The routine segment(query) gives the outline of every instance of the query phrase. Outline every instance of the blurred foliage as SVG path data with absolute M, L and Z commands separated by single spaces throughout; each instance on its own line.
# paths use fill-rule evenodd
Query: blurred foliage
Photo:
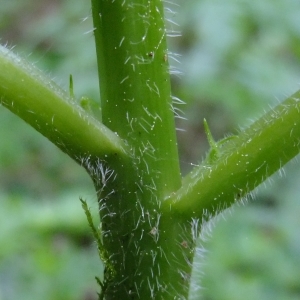
M 188 102 L 183 108 L 187 120 L 178 120 L 177 127 L 185 131 L 178 131 L 179 147 L 183 174 L 191 169 L 191 164 L 197 164 L 205 154 L 208 147 L 203 128 L 203 117 L 207 119 L 215 139 L 222 138 L 227 132 L 235 133 L 237 126 L 245 127 L 264 110 L 298 89 L 300 73 L 300 2 L 296 0 L 198 0 L 180 1 L 172 3 L 166 0 L 168 31 L 175 33 L 180 30 L 183 36 L 169 39 L 170 49 L 169 56 L 173 71 L 172 82 L 174 95 Z M 101 274 L 102 267 L 79 201 L 79 196 L 86 196 L 97 214 L 96 199 L 92 184 L 83 170 L 22 121 L 4 109 L 0 109 L 0 204 L 0 300 L 23 299 L 96 299 L 96 286 L 93 276 Z M 196 299 L 215 300 L 224 299 L 268 299 L 289 300 L 300 299 L 300 240 L 299 163 L 295 160 L 285 168 L 287 176 L 274 176 L 272 184 L 257 190 L 255 201 L 224 214 L 224 218 L 216 222 L 212 237 L 202 242 L 208 251 L 205 259 L 199 257 L 205 276 L 196 271 L 193 280 L 202 290 L 193 293 Z M 0 42 L 7 45 L 49 74 L 64 88 L 68 89 L 69 74 L 73 74 L 75 97 L 87 96 L 99 102 L 97 71 L 89 1 L 45 0 L 0 0 Z
M 0 251 L 0 299 L 77 299 L 96 300 L 96 292 L 98 288 L 94 279 L 95 274 L 102 275 L 102 267 L 90 233 L 87 229 L 87 222 L 80 206 L 75 204 L 78 193 L 61 195 L 59 201 L 42 199 L 38 202 L 24 197 L 9 196 L 1 194 L 0 228 L 1 226 L 0 237 L 1 244 Z
M 194 149 L 192 154 L 188 148 L 191 144 L 195 145 L 195 149 L 200 149 L 204 139 L 202 121 L 205 117 L 219 139 L 229 132 L 235 131 L 236 125 L 244 126 L 248 125 L 264 110 L 268 109 L 268 105 L 273 105 L 298 89 L 300 72 L 299 17 L 300 2 L 280 0 L 248 1 L 199 0 L 187 2 L 178 21 L 182 27 L 182 37 L 174 39 L 176 49 L 182 56 L 181 61 L 184 74 L 180 81 L 176 80 L 175 93 L 187 102 L 187 114 L 189 121 L 189 125 L 182 125 L 188 132 L 192 132 L 194 136 L 184 134 L 185 143 L 181 144 L 182 152 L 187 156 L 186 161 L 194 160 L 204 153 Z

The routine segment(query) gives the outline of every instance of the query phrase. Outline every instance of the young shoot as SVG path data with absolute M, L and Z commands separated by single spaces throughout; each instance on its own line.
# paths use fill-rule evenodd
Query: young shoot
M 86 201 L 81 198 L 80 197 L 81 204 L 87 218 L 88 223 L 91 228 L 92 232 L 97 244 L 98 252 L 99 256 L 101 260 L 105 266 L 104 273 L 104 278 L 102 282 L 96 275 L 96 280 L 99 285 L 100 285 L 101 289 L 101 293 L 99 295 L 99 300 L 104 299 L 104 297 L 106 290 L 107 289 L 114 278 L 116 273 L 114 268 L 109 258 L 108 253 L 103 244 L 99 231 L 94 224 L 91 213 Z
M 214 163 L 221 157 L 222 153 L 222 146 L 227 142 L 232 139 L 236 138 L 236 136 L 229 136 L 224 138 L 219 141 L 216 142 L 214 139 L 210 130 L 207 122 L 205 118 L 203 122 L 204 123 L 204 127 L 205 133 L 207 137 L 209 145 L 210 145 L 210 149 L 208 153 L 206 158 L 206 162 L 210 165 Z

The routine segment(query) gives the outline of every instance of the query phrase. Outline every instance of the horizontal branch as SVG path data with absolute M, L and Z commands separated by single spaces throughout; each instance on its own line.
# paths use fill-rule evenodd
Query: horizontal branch
M 110 155 L 122 155 L 126 154 L 124 145 L 121 139 L 114 133 L 90 115 L 83 109 L 65 92 L 39 70 L 4 47 L 0 45 L 0 103 L 33 127 L 51 141 L 64 152 L 80 163 L 82 159 L 88 156 L 101 158 Z
M 201 217 L 205 214 L 214 215 L 224 208 L 228 207 L 238 200 L 245 196 L 285 164 L 299 153 L 300 143 L 300 90 L 290 97 L 255 122 L 247 129 L 223 145 L 221 157 L 209 165 L 206 161 L 201 165 L 195 169 L 183 179 L 183 186 L 177 192 L 172 195 L 163 203 L 166 210 L 172 209 L 183 215 L 188 215 L 196 217 Z

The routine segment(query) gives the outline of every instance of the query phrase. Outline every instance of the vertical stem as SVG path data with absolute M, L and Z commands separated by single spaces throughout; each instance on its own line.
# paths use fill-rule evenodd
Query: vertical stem
M 187 234 L 186 228 L 160 209 L 161 203 L 167 195 L 177 190 L 181 184 L 174 119 L 171 98 L 170 83 L 162 0 L 92 0 L 92 6 L 100 83 L 103 123 L 122 138 L 131 150 L 132 158 L 128 161 L 113 159 L 98 162 L 102 171 L 95 179 L 95 185 L 98 191 L 104 244 L 111 256 L 111 263 L 115 269 L 115 276 L 107 290 L 106 299 L 175 299 L 180 294 L 183 298 L 187 296 L 187 275 L 190 271 L 190 264 L 186 262 L 192 253 L 185 243 L 191 237 L 183 238 Z M 108 180 L 102 175 L 106 173 L 111 175 Z
M 103 117 L 103 123 L 130 144 L 134 155 L 141 157 L 143 169 L 149 170 L 149 174 L 144 176 L 157 178 L 156 187 L 165 195 L 173 191 L 179 187 L 180 181 L 177 149 L 174 120 L 172 109 L 168 63 L 167 58 L 166 39 L 164 25 L 163 8 L 161 0 L 150 1 L 146 0 L 135 0 L 115 1 L 99 0 L 93 2 L 93 13 L 95 29 L 95 33 L 101 89 L 101 97 Z

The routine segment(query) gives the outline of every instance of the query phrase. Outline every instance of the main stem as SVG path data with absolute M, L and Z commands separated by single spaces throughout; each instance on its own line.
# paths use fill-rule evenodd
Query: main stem
M 165 196 L 178 188 L 180 180 L 174 121 L 172 109 L 169 74 L 163 12 L 162 0 L 150 1 L 144 0 L 116 1 L 98 0 L 93 2 L 93 11 L 100 81 L 103 123 L 131 145 L 133 156 L 142 158 L 143 170 L 152 169 L 146 177 L 157 177 L 163 180 L 157 180 L 158 187 Z
M 110 280 L 105 295 L 106 299 L 171 299 L 187 297 L 189 275 L 191 266 L 189 262 L 192 256 L 191 245 L 190 225 L 180 223 L 167 214 L 163 214 L 160 207 L 164 198 L 178 189 L 181 185 L 174 120 L 172 108 L 167 50 L 166 45 L 166 32 L 164 26 L 163 6 L 161 0 L 128 0 L 122 1 L 92 0 L 92 6 L 100 82 L 103 123 L 124 140 L 131 152 L 131 158 L 127 161 L 109 158 L 104 161 L 99 161 L 99 166 L 104 172 L 99 172 L 100 176 L 95 176 L 94 181 L 98 192 L 104 244 L 111 258 L 110 263 L 115 271 Z M 111 176 L 105 178 L 105 172 Z

